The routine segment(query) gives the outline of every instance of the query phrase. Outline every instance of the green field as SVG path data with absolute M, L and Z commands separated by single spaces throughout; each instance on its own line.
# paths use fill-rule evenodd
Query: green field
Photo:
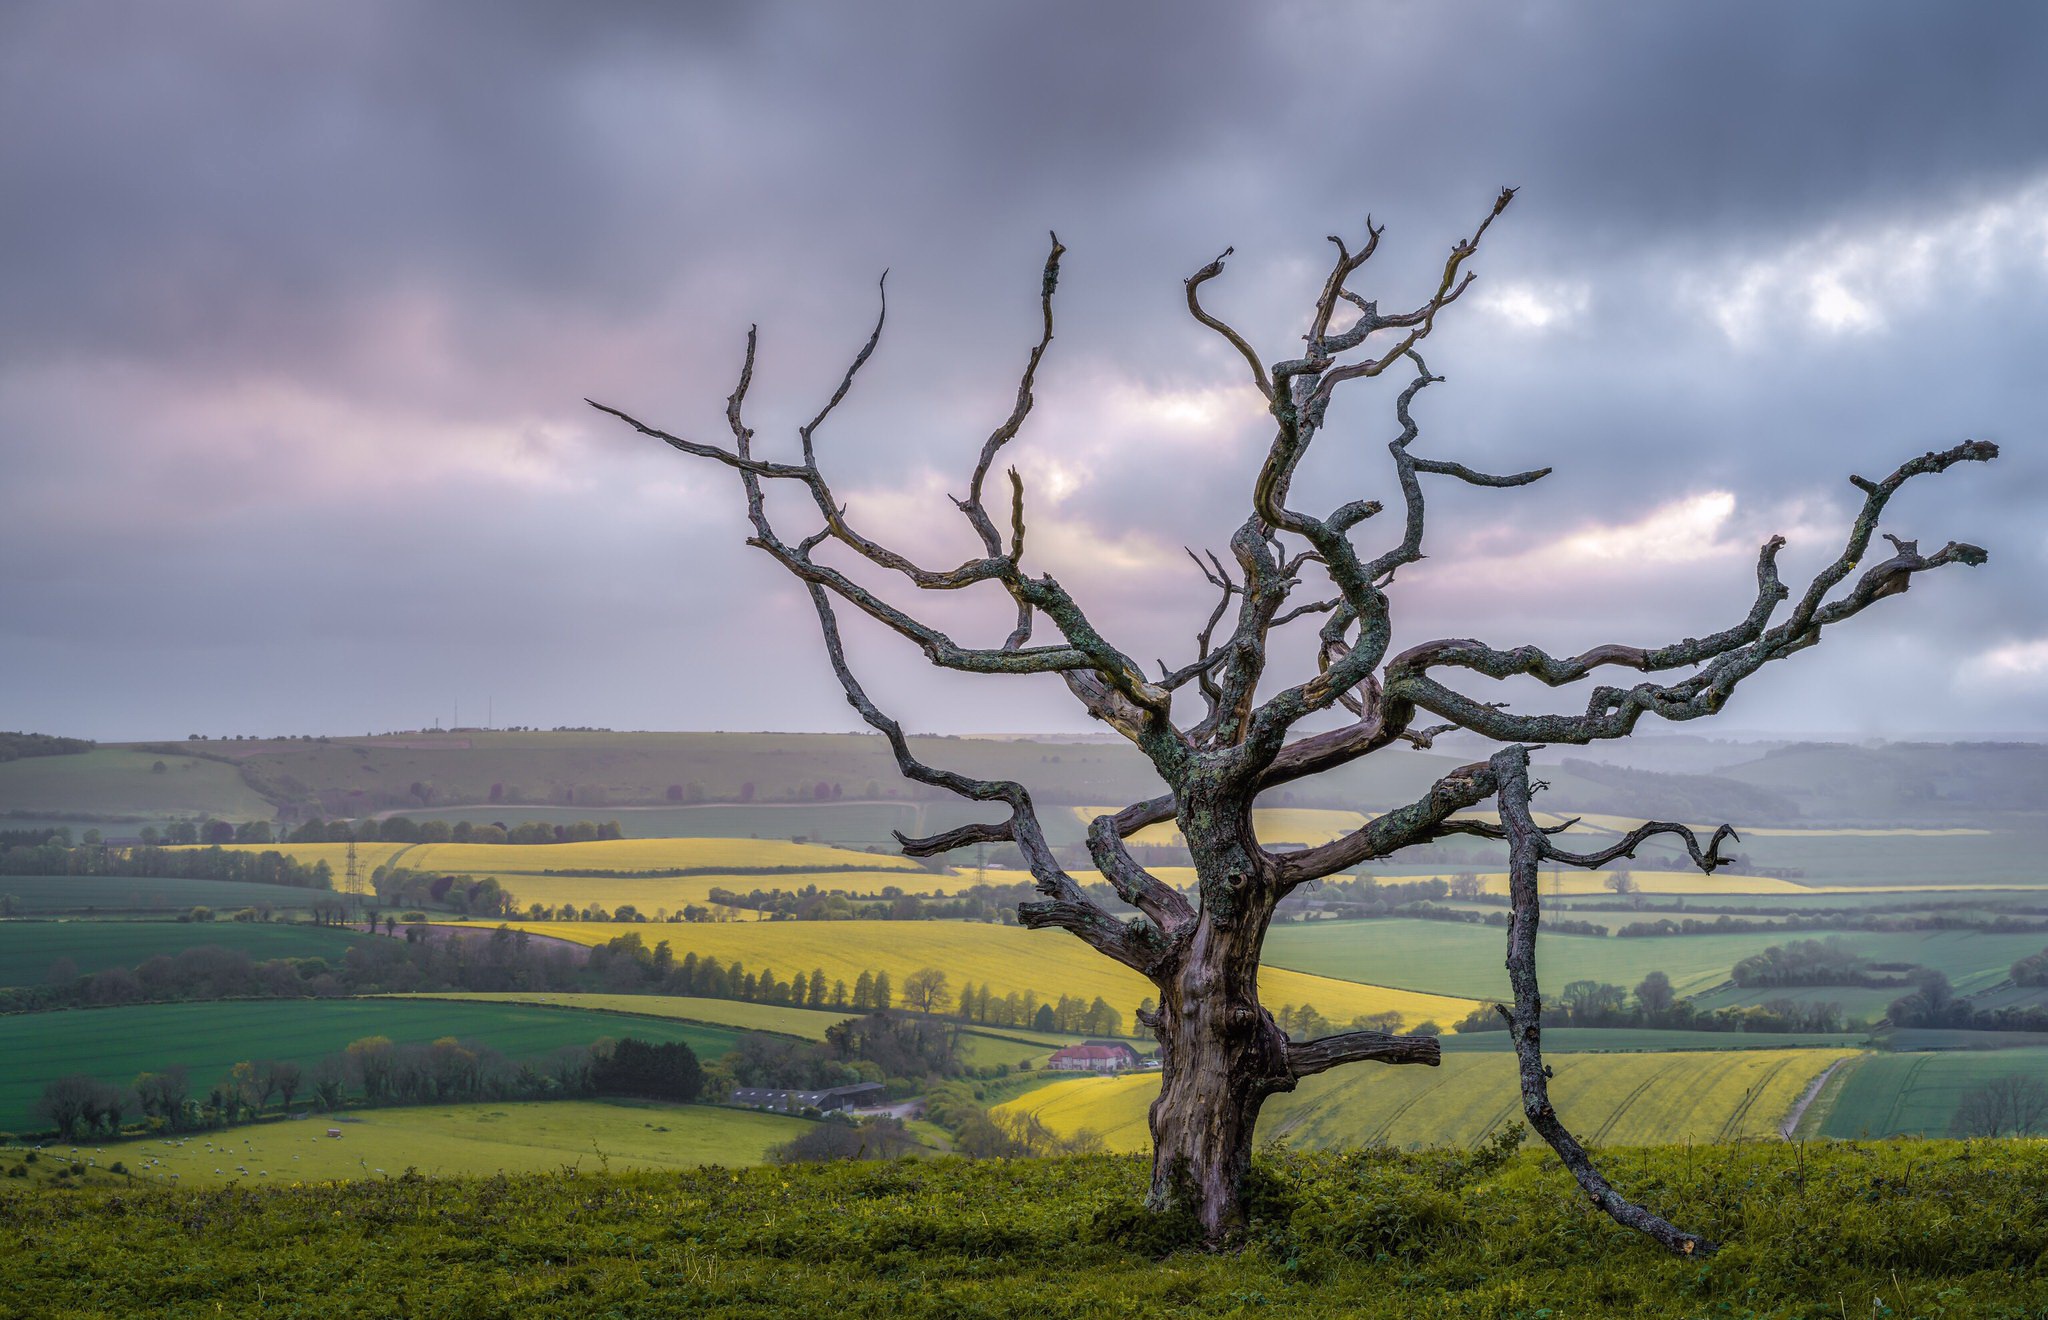
M 1857 1056 L 1840 1050 L 1734 1050 L 1710 1053 L 1552 1054 L 1553 1098 L 1567 1125 L 1592 1146 L 1649 1145 L 1776 1137 L 1779 1125 L 1810 1083 L 1832 1063 Z M 1349 1149 L 1380 1142 L 1403 1148 L 1472 1144 L 1521 1117 L 1515 1058 L 1503 1053 L 1447 1053 L 1440 1067 L 1358 1065 L 1310 1077 L 1294 1092 L 1273 1097 L 1261 1113 L 1258 1138 L 1308 1149 Z M 1147 1110 L 1158 1089 L 1157 1075 L 1135 1074 L 1121 1077 L 1079 1078 L 1034 1090 L 1002 1107 L 1007 1111 L 1034 1114 L 1059 1132 L 1095 1131 L 1112 1151 L 1148 1150 Z
M 1505 931 L 1499 928 L 1415 920 L 1307 922 L 1275 925 L 1268 936 L 1264 956 L 1270 964 L 1319 975 L 1492 1000 L 1506 998 Z M 1681 994 L 1695 994 L 1724 982 L 1735 961 L 1791 940 L 1828 938 L 1824 930 L 1632 938 L 1540 934 L 1537 959 L 1545 984 L 1554 990 L 1571 980 L 1590 979 L 1632 988 L 1651 970 L 1664 970 Z M 1959 931 L 1849 932 L 1838 933 L 1841 941 L 1877 962 L 1915 962 L 1944 971 L 1961 994 L 1999 983 L 2013 962 L 2048 945 L 2048 934 Z M 1875 994 L 1886 1003 L 1905 991 L 1826 987 L 1813 993 L 1844 1002 L 1854 994 Z M 1799 993 L 1782 989 L 1742 993 L 1767 998 Z
M 283 957 L 339 959 L 351 944 L 364 938 L 349 931 L 306 924 L 239 922 L 188 923 L 125 921 L 0 921 L 0 986 L 26 986 L 44 982 L 54 961 L 67 958 L 81 974 L 117 967 L 131 968 L 158 954 L 173 954 L 188 948 L 213 945 L 240 952 L 257 961 Z
M 187 1136 L 133 1140 L 96 1147 L 91 1157 L 103 1164 L 119 1158 L 141 1178 L 182 1184 L 347 1179 L 398 1175 L 410 1168 L 438 1176 L 541 1172 L 695 1168 L 705 1165 L 745 1166 L 763 1163 L 768 1147 L 792 1140 L 810 1125 L 805 1119 L 702 1105 L 665 1105 L 646 1102 L 546 1101 L 389 1108 L 304 1117 Z M 339 1138 L 326 1136 L 330 1127 L 342 1130 Z
M 1867 1055 L 1845 1068 L 1817 1101 L 1814 1127 L 1821 1136 L 1844 1138 L 1945 1135 L 1964 1092 L 2001 1076 L 2020 1075 L 2048 1082 L 2048 1048 L 2035 1046 L 1995 1050 L 1955 1050 Z
M 176 913 L 201 905 L 223 914 L 262 903 L 283 910 L 305 910 L 322 897 L 331 897 L 330 891 L 284 886 L 195 879 L 88 876 L 7 876 L 0 876 L 0 894 L 13 898 L 16 912 L 28 915 L 52 913 Z
M 386 999 L 190 1002 L 186 1003 L 40 1012 L 0 1017 L 0 1129 L 19 1130 L 40 1126 L 32 1110 L 47 1081 L 63 1074 L 84 1073 L 111 1084 L 125 1085 L 142 1071 L 183 1064 L 201 1093 L 238 1061 L 270 1057 L 309 1063 L 362 1037 L 382 1035 L 400 1043 L 429 1041 L 443 1037 L 478 1040 L 513 1058 L 539 1055 L 567 1045 L 629 1035 L 653 1041 L 683 1040 L 706 1059 L 725 1052 L 739 1033 L 727 1028 L 567 1009 L 496 1004 Z
M 1672 1256 L 1591 1210 L 1548 1151 L 1526 1150 L 1500 1168 L 1475 1168 L 1467 1153 L 1266 1156 L 1243 1251 L 1191 1252 L 1139 1214 L 1148 1174 L 1142 1157 L 892 1163 L 598 1175 L 586 1158 L 575 1175 L 460 1180 L 394 1179 L 293 1185 L 275 1175 L 230 1187 L 48 1189 L 0 1178 L 0 1315 L 12 1320 L 242 1316 L 367 1320 L 399 1316 L 641 1320 L 841 1317 L 845 1320 L 1191 1320 L 1195 1317 L 1379 1320 L 1651 1320 L 1654 1316 L 1805 1320 L 1844 1316 L 2016 1320 L 2048 1313 L 2048 1277 L 2037 1265 L 2048 1236 L 2048 1169 L 2035 1142 L 1797 1145 L 1782 1143 L 1611 1151 L 1602 1166 L 1620 1188 L 1723 1246 L 1706 1259 Z
M 275 808 L 244 781 L 236 766 L 221 761 L 116 748 L 100 748 L 85 753 L 0 762 L 0 812 L 66 817 L 73 814 L 164 819 L 204 814 L 232 820 L 270 819 Z M 166 767 L 161 774 L 152 770 L 159 761 Z

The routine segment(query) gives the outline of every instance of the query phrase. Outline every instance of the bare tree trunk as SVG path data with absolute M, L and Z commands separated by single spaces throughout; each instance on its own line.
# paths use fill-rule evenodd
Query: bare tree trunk
M 1267 1095 L 1295 1086 L 1286 1059 L 1286 1037 L 1257 1001 L 1256 982 L 1258 935 L 1213 924 L 1204 918 L 1190 942 L 1185 960 L 1164 987 L 1158 1016 L 1149 1019 L 1162 1044 L 1162 1088 L 1149 1113 L 1155 1153 L 1148 1205 L 1156 1211 L 1191 1211 L 1208 1245 L 1221 1245 L 1235 1238 L 1243 1228 L 1242 1195 L 1260 1110 Z

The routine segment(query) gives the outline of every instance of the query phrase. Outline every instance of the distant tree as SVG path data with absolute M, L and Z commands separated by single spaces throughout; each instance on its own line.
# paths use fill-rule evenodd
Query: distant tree
M 874 1009 L 874 988 L 875 978 L 872 972 L 864 969 L 858 976 L 852 993 L 851 1006 L 855 1011 L 866 1012 Z
M 946 973 L 936 968 L 926 967 L 907 975 L 903 984 L 904 1001 L 907 1005 L 924 1013 L 943 1012 L 951 1000 Z
M 594 1055 L 590 1070 L 590 1087 L 602 1094 L 618 1094 L 682 1103 L 696 1101 L 703 1084 L 703 1072 L 695 1053 L 683 1042 L 652 1044 L 630 1037 L 620 1038 L 606 1053 Z
M 2034 1077 L 2014 1074 L 1995 1078 L 1964 1093 L 1951 1122 L 1950 1135 L 1958 1137 L 1994 1138 L 2002 1136 L 2027 1137 L 2048 1130 L 2048 1085 Z
M 684 787 L 679 784 L 671 784 L 666 790 L 666 799 L 672 803 L 681 803 L 684 799 Z
M 768 1150 L 769 1159 L 777 1164 L 894 1159 L 917 1152 L 921 1145 L 901 1120 L 889 1115 L 882 1115 L 857 1122 L 839 1119 L 813 1124 L 794 1140 Z
M 1046 1004 L 1039 1007 L 1033 1020 L 1032 1025 L 1035 1030 L 1047 1032 L 1057 1029 L 1057 1018 L 1052 1005 Z
M 807 1006 L 813 1008 L 823 1007 L 826 1001 L 827 989 L 825 974 L 822 968 L 815 968 L 811 974 L 806 1001 Z
M 488 801 L 493 804 L 501 803 L 505 800 L 506 794 L 505 785 L 501 782 L 493 782 L 488 791 Z
M 873 1008 L 878 1011 L 885 1011 L 892 1007 L 892 988 L 890 979 L 886 971 L 877 971 L 875 978 L 873 992 Z
M 741 784 L 738 796 L 738 800 L 743 803 L 749 803 L 755 798 L 756 786 L 752 781 L 746 781 Z
M 1645 1014 L 1653 1018 L 1670 1010 L 1676 1000 L 1675 990 L 1668 976 L 1660 970 L 1653 970 L 1636 986 L 1633 993 L 1637 1004 Z
M 46 1084 L 36 1105 L 36 1112 L 49 1121 L 61 1137 L 81 1140 L 96 1123 L 110 1089 L 88 1075 L 74 1073 L 59 1076 Z

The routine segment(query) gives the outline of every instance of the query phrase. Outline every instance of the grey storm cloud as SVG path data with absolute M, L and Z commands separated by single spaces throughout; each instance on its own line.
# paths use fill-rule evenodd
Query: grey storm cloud
M 2039 346 L 2048 341 L 2048 11 L 2033 6 L 1481 4 L 1149 5 L 255 5 L 13 5 L 0 15 L 0 724 L 106 737 L 395 728 L 493 704 L 501 722 L 752 728 L 849 728 L 801 594 L 749 549 L 735 483 L 587 411 L 590 395 L 679 433 L 715 439 L 748 324 L 762 327 L 753 422 L 774 446 L 827 395 L 875 316 L 877 278 L 890 269 L 885 341 L 823 441 L 840 492 L 927 556 L 967 550 L 947 499 L 1016 388 L 1050 229 L 1069 247 L 1037 414 L 1011 454 L 1030 484 L 1039 566 L 1060 571 L 1137 655 L 1183 656 L 1208 600 L 1179 546 L 1219 544 L 1239 519 L 1264 437 L 1235 356 L 1185 317 L 1181 280 L 1228 245 L 1236 252 L 1207 297 L 1275 359 L 1293 351 L 1335 231 L 1357 237 L 1369 211 L 1388 235 L 1358 284 L 1389 304 L 1415 301 L 1502 184 L 1523 189 L 1431 343 L 1423 445 L 1480 465 L 1559 469 L 1522 492 L 1440 492 L 1429 559 L 1396 594 L 1404 637 L 1449 632 L 1567 647 L 1712 630 L 1745 608 L 1755 543 L 1786 531 L 1795 563 L 1819 563 L 1850 514 L 1847 477 L 1973 435 L 2005 445 L 1999 466 L 1916 484 L 1894 509 L 1900 534 L 1989 546 L 1987 569 L 1941 574 L 1748 691 L 1729 717 L 1745 726 L 1883 732 L 2048 730 L 2048 571 Z M 1007 690 L 928 672 L 915 652 L 856 626 L 862 668 L 910 724 L 944 730 L 1081 728 L 1056 681 Z M 1302 490 L 1386 496 L 1387 392 L 1347 398 Z M 966 631 L 1003 627 L 1003 610 L 948 600 L 936 614 Z

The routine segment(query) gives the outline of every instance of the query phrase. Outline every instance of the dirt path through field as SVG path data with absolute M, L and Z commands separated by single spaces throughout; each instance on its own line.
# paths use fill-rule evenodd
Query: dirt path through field
M 1827 1068 L 1809 1086 L 1780 1125 L 1781 1136 L 1788 1141 L 1792 1138 L 1800 1119 L 1831 1077 L 1850 1060 L 1838 1060 Z

